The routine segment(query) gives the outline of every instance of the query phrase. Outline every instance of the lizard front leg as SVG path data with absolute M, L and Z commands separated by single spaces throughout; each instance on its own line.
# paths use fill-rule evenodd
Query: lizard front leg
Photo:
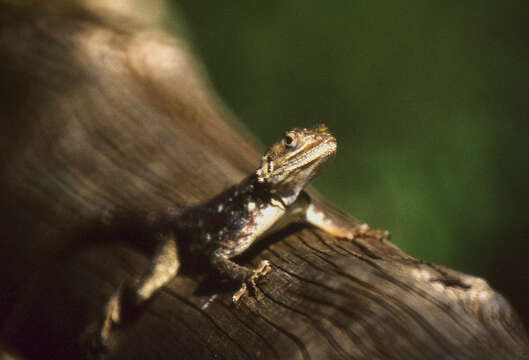
M 221 249 L 214 252 L 210 258 L 211 264 L 219 273 L 221 275 L 235 281 L 241 282 L 241 287 L 232 297 L 232 302 L 237 303 L 242 296 L 248 292 L 248 286 L 255 288 L 257 279 L 267 274 L 271 269 L 270 261 L 265 260 L 261 261 L 260 265 L 255 269 L 251 269 L 240 265 L 231 260 L 227 252 Z
M 173 233 L 161 235 L 159 239 L 159 244 L 149 267 L 141 277 L 134 281 L 125 281 L 111 297 L 105 306 L 101 322 L 98 328 L 94 344 L 92 345 L 99 349 L 108 347 L 112 330 L 117 327 L 125 324 L 139 314 L 142 307 L 157 291 L 171 280 L 177 273 L 180 263 L 178 257 L 178 251 L 175 237 Z
M 389 232 L 384 230 L 376 230 L 370 229 L 369 225 L 365 223 L 360 223 L 351 218 L 347 215 L 333 207 L 329 205 L 323 200 L 310 195 L 303 191 L 293 205 L 292 212 L 297 218 L 323 230 L 333 236 L 341 238 L 352 239 L 360 236 L 371 237 L 380 240 L 384 238 L 389 238 Z

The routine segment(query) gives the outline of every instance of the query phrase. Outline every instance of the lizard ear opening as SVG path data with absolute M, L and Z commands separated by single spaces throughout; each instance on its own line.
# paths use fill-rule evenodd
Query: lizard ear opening
M 262 162 L 261 166 L 256 172 L 257 177 L 259 182 L 265 182 L 269 177 L 270 173 L 272 173 L 274 168 L 274 164 L 270 156 L 266 155 L 262 157 Z

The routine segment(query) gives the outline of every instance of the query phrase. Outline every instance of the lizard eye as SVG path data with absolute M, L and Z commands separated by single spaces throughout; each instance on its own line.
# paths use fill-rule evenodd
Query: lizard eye
M 284 143 L 287 148 L 295 148 L 297 144 L 297 138 L 292 134 L 286 134 L 284 138 Z

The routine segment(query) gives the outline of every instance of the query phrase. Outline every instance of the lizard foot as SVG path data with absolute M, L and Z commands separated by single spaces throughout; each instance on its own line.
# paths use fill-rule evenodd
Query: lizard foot
M 112 330 L 120 324 L 121 318 L 120 291 L 116 291 L 108 301 L 104 310 L 102 320 L 90 325 L 83 337 L 82 343 L 86 346 L 86 349 L 90 355 L 89 358 L 97 358 L 109 352 L 111 347 L 111 336 Z
M 108 349 L 109 345 L 110 335 L 113 329 L 119 325 L 121 321 L 121 315 L 122 311 L 121 306 L 120 295 L 121 291 L 117 291 L 109 300 L 105 308 L 103 321 L 98 335 L 96 339 L 103 349 Z
M 87 333 L 83 342 L 87 347 L 92 357 L 97 357 L 109 352 L 112 344 L 112 336 L 116 329 L 126 323 L 134 317 L 133 313 L 138 311 L 139 304 L 137 302 L 137 298 L 133 292 L 133 287 L 122 285 L 110 298 L 105 305 L 102 316 L 100 321 L 90 327 L 86 332 Z
M 263 260 L 260 264 L 258 268 L 254 270 L 251 276 L 246 281 L 242 283 L 241 287 L 232 297 L 233 303 L 237 303 L 244 294 L 248 293 L 249 287 L 254 291 L 256 287 L 256 281 L 267 274 L 271 271 L 271 263 L 267 260 Z
M 111 347 L 110 340 L 111 331 L 119 322 L 120 315 L 118 298 L 117 293 L 110 298 L 105 307 L 104 315 L 102 321 L 95 321 L 88 326 L 80 337 L 79 342 L 85 358 L 90 359 L 99 359 L 109 352 Z

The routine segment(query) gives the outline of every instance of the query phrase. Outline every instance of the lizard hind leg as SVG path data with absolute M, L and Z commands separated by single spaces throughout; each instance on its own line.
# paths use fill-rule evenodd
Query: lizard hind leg
M 158 290 L 168 283 L 177 273 L 180 263 L 178 257 L 178 250 L 176 240 L 174 234 L 163 234 L 159 240 L 159 244 L 149 267 L 140 278 L 134 281 L 125 281 L 115 292 L 108 301 L 103 311 L 102 318 L 97 331 L 96 338 L 93 339 L 91 346 L 97 350 L 106 350 L 109 346 L 112 332 L 116 327 L 123 326 L 130 322 L 140 313 L 142 309 Z

